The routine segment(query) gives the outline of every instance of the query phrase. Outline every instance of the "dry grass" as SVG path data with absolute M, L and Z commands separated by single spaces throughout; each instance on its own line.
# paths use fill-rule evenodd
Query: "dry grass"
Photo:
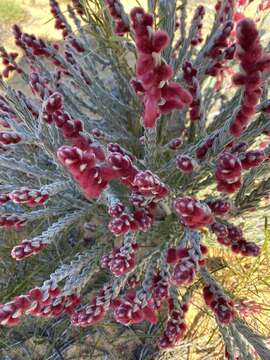
M 26 16 L 26 12 L 25 11 L 22 7 L 20 2 L 17 0 L 1 0 L 0 5 L 0 16 L 2 24 L 6 26 L 18 21 L 20 22 L 24 20 Z

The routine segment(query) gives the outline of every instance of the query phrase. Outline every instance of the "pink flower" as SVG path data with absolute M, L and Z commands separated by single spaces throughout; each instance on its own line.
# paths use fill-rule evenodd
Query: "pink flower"
M 227 213 L 231 208 L 231 204 L 228 200 L 222 199 L 209 199 L 211 200 L 206 200 L 207 205 L 209 206 L 212 212 L 216 215 L 221 216 Z
M 203 203 L 191 197 L 186 197 L 178 198 L 174 201 L 173 206 L 175 210 L 180 217 L 183 223 L 191 228 L 200 228 L 206 225 L 210 224 L 214 221 L 212 213 L 210 209 L 206 203 Z
M 224 153 L 220 155 L 217 162 L 215 175 L 217 182 L 217 190 L 221 192 L 231 193 L 236 191 L 241 185 L 241 174 L 242 168 L 240 160 L 234 155 L 225 151 Z
M 199 166 L 198 165 L 196 161 L 189 156 L 187 155 L 178 155 L 176 158 L 176 164 L 178 169 L 184 172 L 190 172 L 194 171 L 195 168 Z
M 168 47 L 170 40 L 168 34 L 164 31 L 150 31 L 153 23 L 153 18 L 151 14 L 145 13 L 143 9 L 137 7 L 132 10 L 130 14 L 135 35 L 135 41 L 138 55 L 136 67 L 136 71 L 137 79 L 132 81 L 132 85 L 137 95 L 139 96 L 143 95 L 144 112 L 143 116 L 144 128 L 154 128 L 159 117 L 162 114 L 168 113 L 174 110 L 180 110 L 192 101 L 191 95 L 178 84 L 167 82 L 173 78 L 173 71 L 172 66 L 165 63 L 161 56 L 161 51 Z
M 244 18 L 238 22 L 236 30 L 237 41 L 236 56 L 240 63 L 241 67 L 241 72 L 234 75 L 232 80 L 235 85 L 244 87 L 244 95 L 243 95 L 240 107 L 233 121 L 230 126 L 230 133 L 235 137 L 239 137 L 249 123 L 250 119 L 256 111 L 256 105 L 259 100 L 261 94 L 262 76 L 262 71 L 268 71 L 270 67 L 270 57 L 264 53 L 259 40 L 259 34 L 254 21 L 248 18 Z
M 185 316 L 188 309 L 188 304 L 185 303 L 181 305 L 180 309 L 174 309 L 173 301 L 169 301 L 169 305 L 170 309 L 169 317 L 164 331 L 158 341 L 158 346 L 162 349 L 166 349 L 171 348 L 175 346 L 177 342 L 183 338 L 186 332 L 187 328 L 185 321 Z
M 2 227 L 6 229 L 14 229 L 17 231 L 19 231 L 27 222 L 27 220 L 22 216 L 17 215 L 13 214 L 1 214 L 0 217 L 0 228 Z
M 21 138 L 17 133 L 8 131 L 9 132 L 1 131 L 0 134 L 0 144 L 7 145 L 11 144 L 15 144 L 19 143 L 22 139 Z
M 257 166 L 264 161 L 266 157 L 264 152 L 260 150 L 253 150 L 243 153 L 241 153 L 239 157 L 241 162 L 242 168 L 246 170 L 250 169 Z
M 153 324 L 157 323 L 157 317 L 156 312 L 150 305 L 146 304 L 141 304 L 139 298 L 137 301 L 137 296 L 136 292 L 131 290 L 123 297 L 114 301 L 114 317 L 116 321 L 122 324 L 127 325 L 135 324 L 140 323 L 145 320 Z
M 236 314 L 234 309 L 234 305 L 232 301 L 228 299 L 225 295 L 221 294 L 221 293 L 218 288 L 216 288 L 212 285 L 206 285 L 203 290 L 203 296 L 206 304 L 210 307 L 217 317 L 219 321 L 223 324 L 228 324 L 232 322 Z

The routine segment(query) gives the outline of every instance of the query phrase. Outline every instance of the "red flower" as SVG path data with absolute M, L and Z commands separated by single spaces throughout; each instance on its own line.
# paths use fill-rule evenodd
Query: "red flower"
M 191 197 L 185 197 L 181 198 L 178 198 L 174 201 L 173 206 L 177 213 L 180 216 L 183 223 L 191 228 L 200 228 L 206 225 L 210 224 L 214 221 L 211 210 L 206 203 L 202 203 Z
M 157 323 L 157 318 L 156 311 L 152 307 L 147 304 L 146 305 L 141 303 L 137 296 L 136 292 L 131 290 L 124 297 L 119 299 L 115 302 L 114 309 L 114 317 L 116 321 L 125 325 L 129 325 L 133 324 L 140 323 L 145 320 L 153 324 Z
M 232 322 L 236 314 L 234 309 L 234 305 L 233 302 L 220 292 L 218 288 L 217 288 L 212 285 L 206 285 L 203 290 L 203 295 L 205 302 L 213 311 L 217 317 L 219 321 L 223 324 L 228 324 Z
M 199 166 L 198 165 L 197 162 L 190 157 L 191 156 L 185 155 L 178 155 L 176 158 L 176 164 L 178 169 L 183 171 L 184 172 L 190 172 L 194 171 L 195 168 Z
M 247 170 L 257 166 L 264 161 L 266 157 L 264 152 L 260 150 L 253 150 L 240 154 L 240 158 L 241 164 L 243 169 Z

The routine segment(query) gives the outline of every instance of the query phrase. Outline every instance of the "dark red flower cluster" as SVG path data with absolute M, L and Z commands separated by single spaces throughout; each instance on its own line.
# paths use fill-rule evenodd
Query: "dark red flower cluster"
M 8 53 L 5 49 L 1 47 L 0 50 L 0 58 L 2 58 L 2 63 L 4 67 L 4 68 L 2 71 L 2 75 L 4 78 L 8 78 L 12 72 L 16 71 L 20 74 L 22 71 L 22 69 L 17 65 L 16 61 L 15 61 L 18 56 L 18 53 L 16 52 L 10 52 Z
M 119 153 L 123 155 L 125 155 L 130 158 L 131 161 L 133 161 L 137 158 L 131 153 L 129 153 L 124 149 L 117 143 L 108 143 L 107 148 L 110 153 Z M 94 131 L 95 135 L 97 132 L 98 131 Z
M 200 119 L 202 111 L 201 106 L 201 101 L 200 86 L 197 77 L 197 71 L 190 61 L 185 61 L 183 64 L 182 68 L 183 72 L 183 77 L 188 86 L 189 91 L 192 96 L 192 102 L 190 102 L 190 109 L 189 113 L 191 122 L 192 121 L 196 121 Z
M 41 98 L 42 100 L 45 99 L 46 95 L 51 95 L 52 92 L 49 85 L 49 80 L 43 76 L 36 70 L 33 68 L 32 68 L 28 78 L 29 84 L 30 87 L 34 95 L 35 95 Z
M 182 143 L 183 143 L 181 139 L 179 138 L 175 138 L 169 141 L 171 142 L 168 143 L 168 147 L 172 150 L 177 150 L 180 146 L 181 148 Z
M 221 199 L 206 199 L 205 201 L 215 216 L 221 216 L 227 214 L 231 209 L 231 204 L 228 200 L 219 198 Z
M 26 34 L 28 33 L 23 33 L 18 25 L 14 25 L 13 28 L 12 27 L 15 40 L 15 44 L 23 50 L 25 55 L 33 62 L 34 56 L 40 57 L 44 57 L 49 60 L 52 65 L 57 67 L 59 77 L 63 73 L 68 75 L 69 72 L 59 56 L 57 56 L 57 51 L 59 50 L 59 46 L 56 43 L 51 46 L 42 39 L 35 37 L 37 36 Z M 80 68 L 79 71 L 83 71 Z
M 155 310 L 152 305 L 152 299 L 147 301 L 145 293 L 140 292 L 138 293 L 133 290 L 129 290 L 127 294 L 120 298 L 113 300 L 114 316 L 115 320 L 121 324 L 128 325 L 140 323 L 145 320 L 153 324 L 157 323 L 157 315 Z
M 143 94 L 144 112 L 143 120 L 145 128 L 154 128 L 159 117 L 162 114 L 168 113 L 174 110 L 181 110 L 185 106 L 191 103 L 192 98 L 189 92 L 183 88 L 177 83 L 172 82 L 168 83 L 173 78 L 173 68 L 162 59 L 161 54 L 162 50 L 168 47 L 170 40 L 168 34 L 164 31 L 153 31 L 153 18 L 152 14 L 147 13 L 141 8 L 134 8 L 130 14 L 135 35 L 135 41 L 138 54 L 136 69 L 137 80 L 132 82 L 131 84 L 137 94 Z
M 228 19 L 229 19 L 232 17 L 234 10 L 234 0 L 225 0 L 224 2 L 220 0 L 218 0 L 215 6 L 215 9 L 217 13 L 219 22 L 222 23 Z
M 4 128 L 10 128 L 10 126 L 7 121 L 6 118 L 16 119 L 16 121 L 18 120 L 14 112 L 10 106 L 8 104 L 6 100 L 3 96 L 0 95 L 0 126 Z
M 206 255 L 208 251 L 207 247 L 201 244 L 200 249 L 200 254 L 193 248 L 181 248 L 183 247 L 175 248 L 169 248 L 168 251 L 166 260 L 168 264 L 174 264 L 173 271 L 171 277 L 171 282 L 178 286 L 187 285 L 192 283 L 195 277 L 197 271 L 200 266 L 204 266 L 205 262 L 204 255 Z
M 21 138 L 17 133 L 9 131 L 1 131 L 0 134 L 0 144 L 6 145 L 15 144 L 19 143 L 21 140 Z
M 120 212 L 116 215 L 112 215 L 113 218 L 108 225 L 109 230 L 115 235 L 117 236 L 125 234 L 132 230 L 135 230 L 134 221 L 131 215 L 127 214 L 128 213 L 123 213 L 124 209 L 124 207 L 123 206 L 123 211 Z M 116 211 L 113 213 L 116 214 Z M 120 209 L 121 208 L 117 209 L 120 210 Z
M 81 120 L 79 119 L 73 119 L 68 113 L 60 110 L 53 114 L 51 118 L 56 125 L 56 126 L 62 130 L 64 138 L 67 139 L 71 140 L 72 144 L 84 150 L 88 145 L 90 141 L 89 138 L 87 138 L 81 134 L 83 131 L 83 124 Z M 49 119 L 50 117 L 46 118 Z
M 71 41 L 69 41 L 73 48 L 79 53 L 81 53 L 85 51 L 85 49 L 81 41 L 80 41 L 76 38 L 72 36 L 70 36 L 69 39 Z M 80 70 L 82 76 L 85 80 L 87 84 L 91 85 L 91 81 L 87 78 L 86 78 L 85 74 L 82 69 L 81 67 Z M 69 48 L 67 44 L 66 46 L 67 50 Z M 65 56 L 67 53 L 67 51 L 65 51 Z M 76 63 L 78 67 L 78 63 L 76 61 Z
M 30 35 L 26 33 L 23 33 L 18 25 L 14 25 L 12 29 L 15 39 L 15 44 L 21 48 L 25 51 L 26 55 L 30 56 L 30 57 L 34 55 L 37 56 L 43 56 L 47 58 L 50 58 L 51 54 L 51 52 L 46 43 L 41 39 L 37 38 L 33 35 Z
M 233 82 L 235 85 L 243 87 L 243 94 L 240 107 L 235 116 L 233 121 L 230 126 L 230 132 L 234 137 L 239 137 L 248 124 L 251 118 L 256 113 L 256 106 L 261 96 L 262 91 L 261 87 L 263 82 L 262 72 L 270 70 L 270 56 L 264 53 L 262 46 L 260 44 L 259 33 L 253 20 L 246 18 L 238 22 L 236 31 L 237 39 L 236 58 L 240 61 L 241 71 L 233 76 Z
M 161 181 L 157 175 L 153 174 L 150 170 L 145 170 L 147 171 L 140 171 L 135 175 L 132 186 L 132 189 L 134 193 L 142 195 L 142 196 L 150 198 L 156 201 L 160 200 L 168 195 L 169 191 L 168 187 Z
M 196 228 L 198 229 L 214 222 L 213 214 L 212 214 L 211 210 L 207 204 L 199 201 L 192 197 L 187 196 L 185 197 L 180 197 L 175 200 L 173 204 L 174 209 L 180 217 L 181 221 L 187 226 L 194 229 Z
M 231 323 L 236 315 L 236 314 L 233 301 L 231 300 L 220 291 L 217 286 L 211 285 L 206 285 L 203 289 L 203 295 L 205 303 L 210 307 L 215 314 L 219 321 L 223 324 L 227 324 Z
M 213 59 L 214 59 L 221 55 L 222 53 L 222 49 L 223 49 L 228 47 L 228 39 L 230 35 L 234 25 L 232 21 L 226 21 L 220 30 L 220 31 L 216 37 L 213 42 L 213 44 L 209 50 L 206 55 L 207 56 Z
M 199 160 L 204 158 L 208 151 L 212 146 L 214 142 L 216 136 L 210 136 L 196 149 L 196 156 Z
M 17 190 L 15 190 L 9 193 L 0 194 L 0 204 L 2 205 L 10 201 L 13 201 L 14 203 L 25 204 L 29 205 L 31 207 L 36 207 L 36 206 L 44 204 L 48 199 L 49 198 L 49 194 L 45 191 L 30 189 L 24 187 Z
M 241 176 L 242 166 L 239 158 L 235 155 L 228 152 L 223 152 L 219 157 L 217 161 L 215 175 L 217 182 L 217 190 L 221 192 L 228 193 L 233 193 L 241 187 Z
M 239 150 L 238 156 L 234 154 L 227 152 L 222 153 L 218 159 L 217 163 L 216 168 L 215 176 L 217 181 L 217 190 L 221 192 L 232 193 L 239 189 L 241 185 L 241 173 L 243 169 L 247 170 L 257 166 L 267 158 L 263 150 L 252 150 L 245 152 L 240 152 L 246 145 L 241 143 L 231 149 L 231 151 L 237 154 Z
M 51 281 L 51 284 L 48 281 L 45 288 L 36 288 L 32 289 L 25 295 L 18 296 L 8 303 L 4 304 L 0 304 L 0 325 L 15 326 L 19 323 L 21 317 L 25 314 L 29 314 L 38 317 L 52 317 L 59 316 L 66 313 L 71 315 L 74 311 L 75 307 L 79 304 L 80 300 L 79 297 L 75 294 L 65 296 L 61 296 L 61 291 L 59 287 Z
M 195 34 L 191 40 L 191 45 L 195 46 L 196 45 L 197 45 L 203 41 L 202 34 L 203 19 L 205 14 L 205 10 L 204 6 L 200 5 L 196 8 L 196 10 L 194 16 L 192 20 L 192 26 L 193 26 L 195 30 Z
M 222 52 L 220 49 L 220 54 L 215 57 L 214 56 L 215 62 L 208 67 L 205 72 L 206 74 L 211 76 L 215 76 L 219 78 L 219 90 L 224 76 L 224 72 L 227 71 L 228 75 L 232 73 L 232 69 L 227 65 L 226 64 L 226 60 L 232 60 L 234 57 L 235 52 L 236 48 L 236 44 L 232 44 L 224 49 Z M 216 51 L 214 49 L 213 53 Z M 217 51 L 218 53 L 218 49 L 217 47 Z
M 238 142 L 232 141 L 226 147 L 226 149 L 232 153 L 237 155 L 237 156 L 241 153 L 246 151 L 248 147 L 248 143 L 246 141 L 242 141 Z
M 58 158 L 63 165 L 66 166 L 74 178 L 79 184 L 84 193 L 87 198 L 97 198 L 106 187 L 108 183 L 108 181 L 119 176 L 117 171 L 113 167 L 108 158 L 108 164 L 104 163 L 105 158 L 105 154 L 103 150 L 99 145 L 92 143 L 91 139 L 82 134 L 83 130 L 83 125 L 80 119 L 72 119 L 70 115 L 62 110 L 63 103 L 62 99 L 62 95 L 58 93 L 53 93 L 45 102 L 43 108 L 43 117 L 46 122 L 50 123 L 52 122 L 62 129 L 64 137 L 70 140 L 74 146 L 63 146 L 59 149 L 57 154 Z M 97 161 L 103 162 L 101 164 L 97 164 Z M 120 161 L 122 166 L 124 161 Z
M 18 261 L 20 261 L 27 257 L 37 254 L 48 246 L 48 244 L 42 242 L 37 240 L 33 241 L 29 240 L 23 240 L 20 244 L 14 247 L 13 248 L 11 252 L 11 256 Z
M 260 150 L 252 150 L 242 153 L 239 154 L 239 158 L 241 162 L 242 168 L 246 170 L 253 168 L 257 166 L 263 162 L 266 158 L 264 151 Z
M 130 242 L 126 242 L 124 241 L 121 247 L 113 249 L 113 251 L 108 255 L 104 255 L 101 259 L 101 264 L 102 268 L 107 268 L 111 271 L 114 276 L 118 277 L 123 275 L 128 272 L 135 267 L 136 264 L 135 253 L 138 248 L 138 244 L 134 241 Z
M 9 193 L 3 193 L 1 194 L 0 195 L 0 205 L 3 205 L 10 201 L 10 198 Z
M 168 299 L 169 295 L 170 280 L 169 273 L 165 273 L 165 272 L 161 270 L 161 271 L 155 274 L 152 280 L 152 282 L 151 286 L 149 290 L 150 290 L 152 296 L 153 304 L 152 303 L 153 308 L 158 310 L 161 306 L 164 301 Z
M 82 16 L 84 13 L 84 9 L 82 4 L 80 0 L 72 0 L 72 4 L 74 8 L 78 14 L 78 15 Z
M 229 47 L 228 40 L 234 26 L 234 22 L 230 21 L 225 22 L 220 32 L 214 40 L 212 47 L 209 50 L 206 55 L 215 61 L 207 68 L 205 73 L 209 75 L 217 78 L 217 82 L 215 88 L 216 90 L 220 90 L 221 86 L 224 76 L 224 72 L 226 71 L 230 73 L 232 71 L 229 66 L 226 65 L 226 60 L 230 60 L 233 59 L 236 48 L 235 44 L 230 45 Z
M 49 0 L 50 9 L 51 13 L 55 19 L 55 29 L 60 30 L 62 30 L 62 35 L 64 39 L 68 34 L 69 32 L 69 28 L 65 19 L 64 16 L 63 16 L 58 3 L 56 0 Z
M 174 308 L 172 299 L 170 299 L 169 304 L 169 318 L 166 325 L 165 329 L 158 341 L 158 346 L 162 349 L 166 349 L 174 347 L 178 341 L 182 339 L 186 333 L 187 327 L 185 320 L 185 317 L 188 310 L 189 304 L 184 302 L 179 309 Z
M 113 144 L 111 143 L 107 146 L 109 153 L 106 160 L 108 165 L 114 172 L 116 177 L 120 178 L 120 181 L 125 185 L 132 188 L 133 181 L 135 177 L 139 170 L 136 167 L 132 162 L 135 159 L 129 155 L 131 154 L 126 153 L 118 144 Z
M 188 155 L 183 155 L 179 154 L 176 158 L 176 164 L 177 168 L 183 172 L 188 172 L 186 173 L 193 172 L 197 167 L 198 169 L 198 163 Z
M 92 325 L 102 320 L 105 316 L 110 306 L 112 298 L 113 292 L 113 288 L 109 285 L 105 285 L 92 300 L 91 303 L 71 315 L 71 321 L 72 325 L 84 327 Z
M 58 150 L 57 155 L 59 160 L 68 170 L 76 181 L 77 181 L 85 196 L 90 199 L 99 197 L 102 191 L 107 187 L 108 182 L 109 181 L 105 179 L 111 179 L 112 173 L 108 167 L 104 165 L 97 165 L 96 162 L 98 160 L 104 160 L 102 151 L 99 148 L 89 144 L 89 148 L 86 150 L 82 150 L 78 147 L 63 146 Z
M 217 222 L 211 225 L 211 230 L 217 237 L 217 241 L 223 245 L 228 246 L 232 245 L 231 244 L 231 241 L 228 236 L 228 230 L 226 225 L 221 223 L 217 223 Z
M 117 217 L 121 215 L 124 211 L 125 209 L 124 205 L 120 202 L 115 202 L 109 206 L 108 211 L 109 215 L 113 217 Z
M 43 108 L 43 112 L 42 116 L 44 121 L 50 124 L 53 123 L 54 119 L 53 116 L 58 114 L 56 112 L 62 110 L 63 104 L 63 97 L 60 93 L 54 92 L 53 94 L 49 94 L 51 95 L 44 101 Z
M 64 133 L 64 137 L 71 140 L 74 147 L 64 146 L 58 150 L 58 158 L 69 170 L 74 178 L 80 185 L 86 197 L 91 198 L 98 197 L 105 188 L 110 180 L 118 178 L 125 185 L 131 188 L 134 194 L 152 198 L 158 201 L 163 198 L 168 194 L 168 188 L 160 180 L 157 176 L 148 171 L 140 172 L 133 164 L 134 157 L 129 154 L 117 144 L 109 143 L 107 148 L 110 154 L 105 158 L 104 152 L 101 147 L 93 143 L 82 134 L 83 129 L 81 121 L 71 119 L 68 114 L 60 110 L 62 106 L 61 95 L 55 93 L 48 98 L 44 105 L 44 111 L 46 120 L 55 122 L 57 126 L 62 128 Z M 151 217 L 150 208 L 143 211 L 136 211 L 133 216 L 138 226 L 144 228 L 150 224 Z M 112 220 L 112 229 L 118 230 L 123 225 L 123 233 L 125 233 L 124 228 L 126 227 L 124 222 L 129 219 L 132 223 L 130 215 L 122 214 L 121 218 L 116 218 Z M 96 160 L 102 161 L 103 164 L 97 165 Z
M 63 110 L 63 96 L 59 93 L 55 92 L 44 102 L 43 107 L 42 117 L 44 121 L 50 124 L 53 123 L 62 130 L 64 138 L 71 140 L 72 144 L 77 147 L 83 150 L 88 150 L 90 146 L 90 139 L 82 134 L 83 130 L 83 122 L 79 119 L 73 119 L 68 113 Z M 104 159 L 104 155 L 102 152 L 102 159 Z M 99 148 L 99 152 L 101 152 L 101 148 Z
M 104 132 L 98 128 L 95 128 L 91 130 L 91 134 L 94 138 L 99 139 L 104 139 L 106 136 Z
M 134 212 L 130 214 L 126 213 L 122 213 L 122 214 L 112 219 L 109 224 L 108 227 L 111 232 L 117 236 L 125 234 L 129 232 L 135 232 L 139 230 L 145 232 L 149 230 L 153 223 L 154 219 L 154 215 L 151 207 L 145 206 L 144 208 L 135 210 Z
M 31 207 L 35 207 L 41 205 L 42 205 L 48 200 L 49 196 L 48 192 L 46 190 L 42 191 L 33 189 L 29 189 L 29 188 L 24 187 L 17 190 L 15 190 L 9 193 L 9 199 L 15 203 L 22 204 L 26 204 Z
M 255 243 L 246 241 L 243 236 L 242 230 L 238 227 L 231 224 L 227 225 L 220 223 L 215 223 L 211 225 L 211 229 L 217 237 L 217 241 L 221 244 L 231 248 L 234 253 L 240 254 L 243 256 L 260 256 L 260 248 Z
M 7 214 L 0 214 L 0 228 L 2 227 L 5 229 L 14 229 L 17 231 L 18 231 L 26 224 L 27 220 L 22 216 L 14 214 L 9 214 L 5 213 Z
M 154 212 L 156 208 L 157 202 L 167 196 L 169 191 L 167 186 L 161 182 L 157 176 L 148 170 L 146 171 L 138 171 L 132 164 L 129 156 L 121 153 L 113 153 L 106 158 L 108 162 L 112 167 L 118 177 L 121 176 L 120 178 L 123 183 L 131 188 L 132 192 L 130 198 L 131 204 L 135 207 L 135 211 L 131 213 L 124 212 L 124 206 L 121 204 L 114 204 L 112 208 L 109 212 L 111 211 L 113 217 L 108 226 L 110 231 L 116 235 L 122 235 L 131 232 L 135 232 L 139 230 L 145 232 L 152 226 L 154 219 Z M 112 150 L 116 150 L 117 144 L 112 144 L 108 147 Z
M 116 35 L 121 36 L 130 31 L 129 25 L 128 22 L 128 17 L 127 19 L 123 18 L 124 11 L 121 2 L 118 0 L 106 0 L 106 4 L 109 12 L 112 18 L 115 20 L 115 24 L 114 31 Z

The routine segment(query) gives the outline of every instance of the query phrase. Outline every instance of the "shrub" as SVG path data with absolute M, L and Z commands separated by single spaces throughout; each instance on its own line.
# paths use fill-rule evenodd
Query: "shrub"
M 205 12 L 203 5 L 197 7 L 188 34 L 185 27 L 186 2 L 182 4 L 180 20 L 176 15 L 176 3 L 172 1 L 149 2 L 149 11 L 135 7 L 128 16 L 118 0 L 107 0 L 105 10 L 102 1 L 72 2 L 67 11 L 77 27 L 77 36 L 55 0 L 50 0 L 51 11 L 55 19 L 55 27 L 63 32 L 64 48 L 23 32 L 18 25 L 12 26 L 16 44 L 22 50 L 30 66 L 23 70 L 16 61 L 17 54 L 1 50 L 4 65 L 3 78 L 8 78 L 11 72 L 17 72 L 31 89 L 34 96 L 30 98 L 22 91 L 11 88 L 2 78 L 1 125 L 6 129 L 0 133 L 1 205 L 0 226 L 5 230 L 25 231 L 26 237 L 12 249 L 11 256 L 20 264 L 34 255 L 41 257 L 64 235 L 85 225 L 91 234 L 90 248 L 80 247 L 80 253 L 59 265 L 42 284 L 27 289 L 0 306 L 0 325 L 16 326 L 24 315 L 47 318 L 67 315 L 74 327 L 86 327 L 103 321 L 106 316 L 113 316 L 117 324 L 132 325 L 148 322 L 156 325 L 166 312 L 168 318 L 157 333 L 152 355 L 162 356 L 164 349 L 172 349 L 185 335 L 188 328 L 188 312 L 191 301 L 200 293 L 208 312 L 212 313 L 223 339 L 226 358 L 250 359 L 258 355 L 263 359 L 270 358 L 270 352 L 260 336 L 256 335 L 240 317 L 248 303 L 236 304 L 235 295 L 223 288 L 214 275 L 219 268 L 209 249 L 210 237 L 237 257 L 260 257 L 261 247 L 240 228 L 239 219 L 248 218 L 250 212 L 265 207 L 263 200 L 269 192 L 269 144 L 260 144 L 262 136 L 269 134 L 269 101 L 267 97 L 267 78 L 270 68 L 270 56 L 262 45 L 257 23 L 236 11 L 233 1 L 217 1 L 212 29 L 206 38 L 203 31 Z M 94 290 L 90 303 L 86 289 Z M 248 5 L 239 0 L 239 6 Z

